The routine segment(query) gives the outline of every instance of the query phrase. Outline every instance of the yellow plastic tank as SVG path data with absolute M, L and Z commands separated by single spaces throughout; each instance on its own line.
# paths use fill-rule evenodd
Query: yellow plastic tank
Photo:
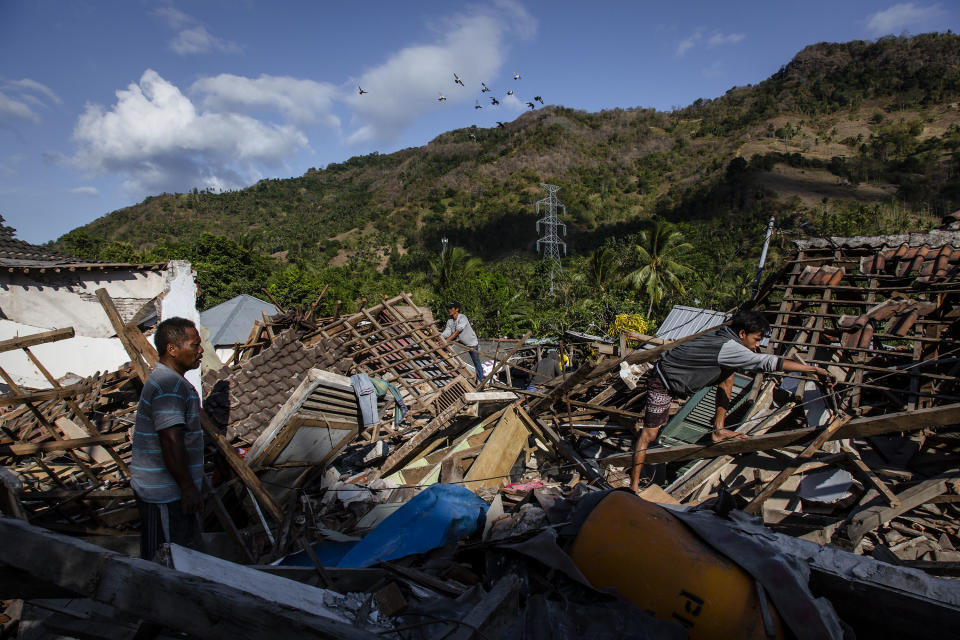
M 688 630 L 690 639 L 735 638 L 766 638 L 758 595 L 753 578 L 737 565 L 705 544 L 684 524 L 665 508 L 624 491 L 615 491 L 602 500 L 587 518 L 571 548 L 571 557 L 589 581 L 597 588 L 613 587 L 628 600 L 649 611 L 659 618 L 680 623 Z M 777 638 L 787 637 L 772 602 L 767 599 Z

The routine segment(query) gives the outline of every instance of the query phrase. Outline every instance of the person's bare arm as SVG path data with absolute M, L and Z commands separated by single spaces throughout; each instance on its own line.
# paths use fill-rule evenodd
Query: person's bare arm
M 816 375 L 822 378 L 826 378 L 828 382 L 832 382 L 836 381 L 836 377 L 830 372 L 824 368 L 805 364 L 801 362 L 793 360 L 783 360 L 782 369 L 786 372 L 807 373 Z
M 728 410 L 734 383 L 734 375 L 732 374 L 716 385 L 715 405 L 714 428 L 717 431 L 725 429 L 725 421 Z
M 158 437 L 165 467 L 177 483 L 181 492 L 181 506 L 184 513 L 190 514 L 199 512 L 202 502 L 200 494 L 193 481 L 187 462 L 187 455 L 184 443 L 182 426 L 173 426 L 158 431 Z

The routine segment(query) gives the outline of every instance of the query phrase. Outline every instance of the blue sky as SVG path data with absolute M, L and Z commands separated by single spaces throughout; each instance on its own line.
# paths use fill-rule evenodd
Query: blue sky
M 587 110 L 642 106 L 666 110 L 767 78 L 807 44 L 960 29 L 960 4 L 953 1 L 900 3 L 862 0 L 797 2 L 686 0 L 669 2 L 488 0 L 475 3 L 425 0 L 416 2 L 265 2 L 257 0 L 146 1 L 142 0 L 0 0 L 0 212 L 22 239 L 38 244 L 155 193 L 242 188 L 262 178 L 290 177 L 352 156 L 422 145 L 443 131 L 473 125 L 487 127 L 516 118 L 537 94 L 547 103 Z M 481 94 L 481 81 L 492 90 Z

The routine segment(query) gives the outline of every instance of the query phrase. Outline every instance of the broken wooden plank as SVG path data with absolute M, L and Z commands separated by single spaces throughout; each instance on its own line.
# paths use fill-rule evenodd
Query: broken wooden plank
M 52 400 L 76 396 L 88 392 L 92 385 L 88 380 L 77 384 L 57 389 L 50 389 L 38 391 L 32 391 L 16 392 L 0 396 L 0 408 L 21 404 L 34 403 L 40 403 Z
M 131 363 L 141 380 L 144 383 L 149 375 L 149 370 L 140 353 L 127 333 L 126 328 L 109 294 L 105 288 L 99 288 L 95 293 L 117 336 L 121 342 L 131 359 Z
M 879 492 L 886 499 L 889 506 L 894 507 L 900 506 L 899 500 L 884 482 L 877 477 L 874 473 L 863 461 L 855 450 L 849 447 L 843 447 L 844 452 L 847 454 L 847 462 L 852 468 L 851 470 L 866 484 L 871 486 Z
M 852 515 L 850 523 L 847 528 L 847 536 L 855 545 L 868 532 L 877 528 L 885 522 L 922 504 L 927 502 L 931 499 L 944 493 L 947 489 L 948 476 L 940 476 L 920 483 L 897 494 L 896 498 L 900 503 L 898 507 L 886 506 L 880 506 L 868 507 Z
M 523 422 L 517 414 L 518 408 L 510 407 L 503 415 L 464 478 L 463 486 L 473 491 L 485 487 L 495 488 L 508 483 L 510 471 L 516 459 L 525 448 L 529 434 Z
M 104 444 L 112 444 L 127 441 L 126 431 L 121 433 L 105 434 L 99 436 L 66 440 L 59 440 L 37 443 L 20 443 L 0 446 L 0 455 L 12 455 L 19 456 L 56 451 L 64 451 Z
M 0 353 L 32 346 L 73 338 L 75 335 L 75 331 L 73 327 L 67 327 L 65 328 L 52 330 L 0 341 Z
M 772 495 L 801 465 L 815 454 L 825 442 L 829 441 L 840 428 L 851 420 L 851 416 L 844 413 L 834 418 L 828 426 L 824 428 L 810 444 L 792 461 L 783 468 L 744 509 L 747 513 L 756 514 L 761 511 L 764 501 Z
M 219 428 L 208 415 L 205 410 L 201 409 L 200 414 L 201 425 L 204 431 L 218 449 L 224 456 L 231 468 L 239 477 L 242 483 L 255 495 L 257 499 L 265 508 L 278 525 L 282 525 L 284 518 L 282 511 L 270 493 L 266 491 L 259 479 L 253 471 L 237 453 L 232 446 L 220 432 Z
M 704 445 L 684 445 L 647 449 L 647 464 L 707 458 L 783 448 L 792 445 L 813 441 L 820 429 L 802 428 L 753 437 L 742 440 L 730 440 Z M 960 404 L 954 403 L 915 411 L 852 419 L 831 436 L 831 440 L 866 437 L 901 431 L 906 432 L 932 427 L 952 425 L 960 422 Z M 598 462 L 604 466 L 628 466 L 632 464 L 633 453 L 620 453 L 602 459 Z

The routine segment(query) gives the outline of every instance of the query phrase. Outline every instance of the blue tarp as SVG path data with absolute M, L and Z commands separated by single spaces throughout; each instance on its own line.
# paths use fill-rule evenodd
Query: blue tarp
M 461 485 L 435 484 L 420 493 L 384 520 L 362 540 L 352 543 L 321 542 L 313 545 L 318 557 L 325 566 L 345 568 L 362 568 L 374 565 L 381 560 L 391 560 L 428 551 L 470 536 L 484 525 L 488 504 Z M 304 552 L 285 557 L 281 565 L 313 566 Z

